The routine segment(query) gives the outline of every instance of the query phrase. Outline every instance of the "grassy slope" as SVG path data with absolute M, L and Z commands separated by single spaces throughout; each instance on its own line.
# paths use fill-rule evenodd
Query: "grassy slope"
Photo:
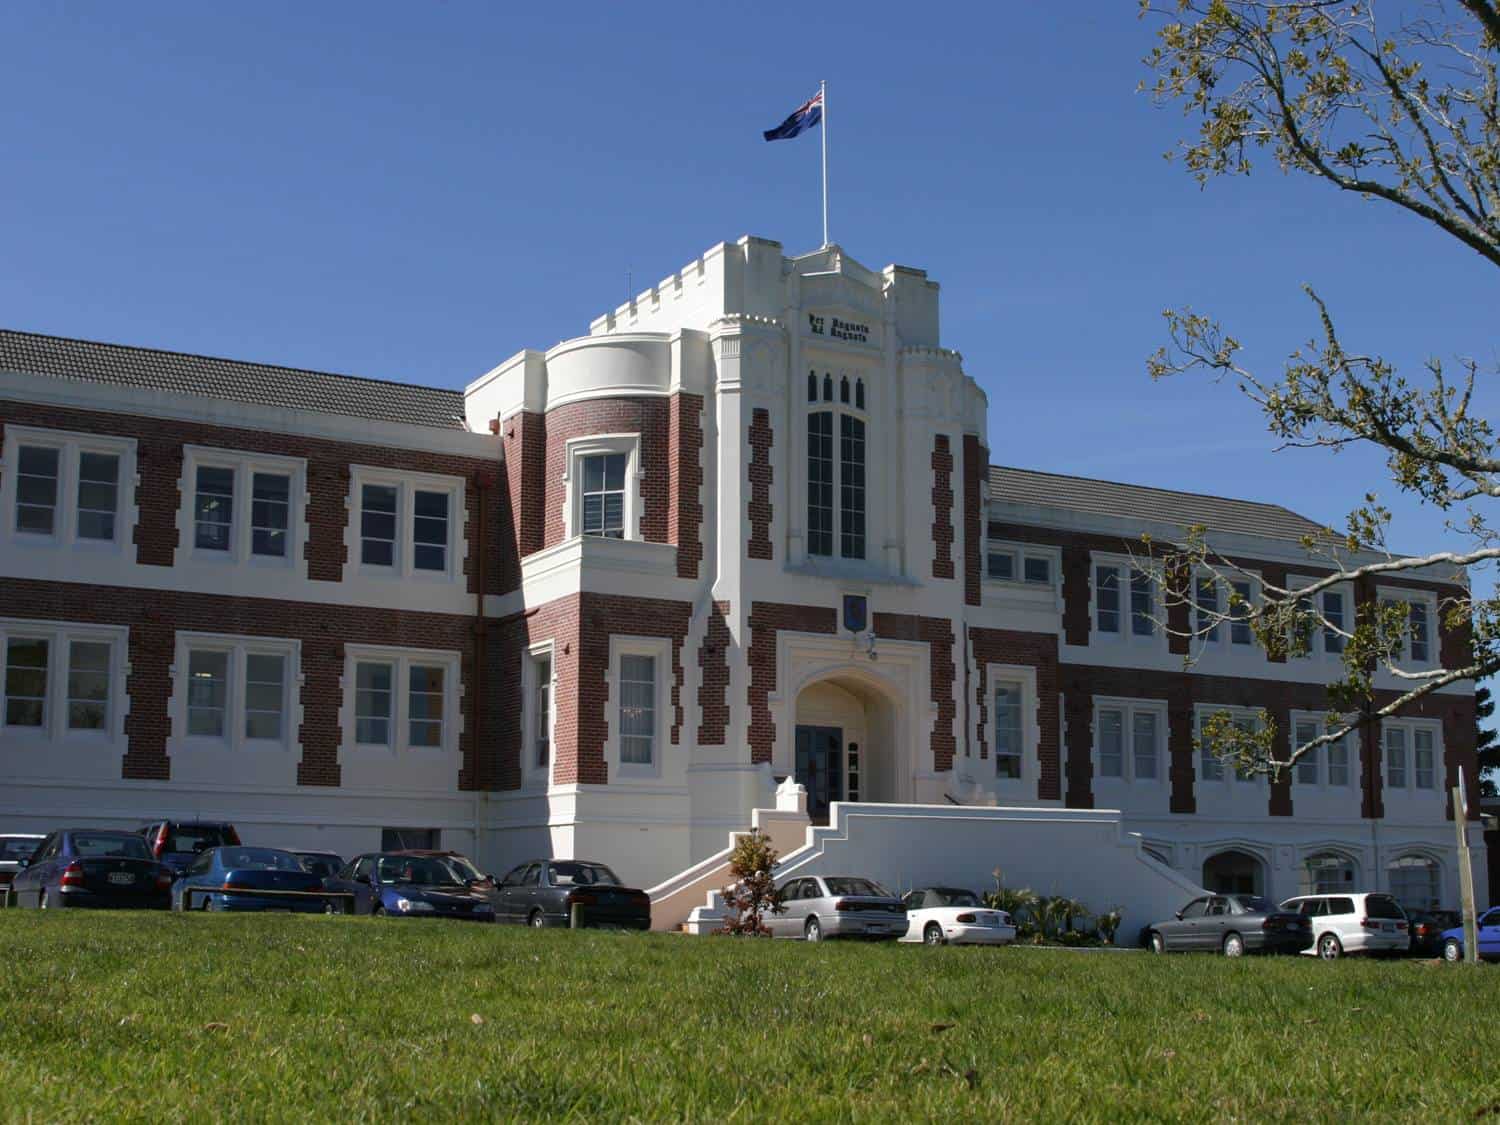
M 1452 1120 L 1500 1100 L 1500 971 L 1400 962 L 1321 964 L 1308 959 L 1246 960 L 1047 951 L 796 944 L 333 918 L 75 914 L 0 913 L 0 944 L 9 972 L 0 1011 L 0 1114 L 8 1119 L 233 1118 L 261 1120 L 525 1117 L 740 1119 L 1142 1119 L 1350 1119 L 1377 1115 Z

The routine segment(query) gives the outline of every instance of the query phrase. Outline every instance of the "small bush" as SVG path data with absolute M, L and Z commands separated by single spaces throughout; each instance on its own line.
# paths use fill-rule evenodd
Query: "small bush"
M 763 921 L 764 913 L 782 913 L 784 909 L 776 898 L 772 871 L 778 856 L 768 836 L 755 830 L 737 838 L 730 859 L 730 871 L 736 881 L 723 889 L 727 917 L 717 933 L 747 936 L 770 936 L 770 931 Z

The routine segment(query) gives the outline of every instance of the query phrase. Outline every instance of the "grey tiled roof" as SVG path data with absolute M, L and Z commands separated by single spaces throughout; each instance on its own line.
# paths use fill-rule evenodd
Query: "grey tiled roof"
M 465 429 L 463 395 L 458 391 L 123 345 L 102 343 L 0 329 L 0 370 L 234 401 L 272 407 L 349 416 L 363 419 L 449 429 Z
M 1202 525 L 1211 531 L 1293 541 L 1322 530 L 1319 524 L 1278 505 L 999 466 L 990 466 L 990 492 L 992 501 L 1067 510 L 1134 521 L 1167 524 L 1177 527 Z

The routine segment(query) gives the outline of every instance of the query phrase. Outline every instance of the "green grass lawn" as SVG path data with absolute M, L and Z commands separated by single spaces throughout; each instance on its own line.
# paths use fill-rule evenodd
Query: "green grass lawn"
M 1500 1101 L 1500 970 L 1407 962 L 1319 963 L 1309 958 L 1243 959 L 1025 949 L 975 949 L 791 943 L 341 918 L 25 912 L 0 911 L 7 984 L 0 1005 L 0 1113 L 8 1120 L 400 1119 L 892 1119 L 1006 1120 L 1467 1118 Z

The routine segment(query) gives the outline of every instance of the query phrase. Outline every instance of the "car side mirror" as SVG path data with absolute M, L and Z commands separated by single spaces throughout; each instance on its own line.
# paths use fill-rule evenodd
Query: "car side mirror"
M 1182 910 L 1175 913 L 1175 918 L 1180 921 L 1184 916 Z

